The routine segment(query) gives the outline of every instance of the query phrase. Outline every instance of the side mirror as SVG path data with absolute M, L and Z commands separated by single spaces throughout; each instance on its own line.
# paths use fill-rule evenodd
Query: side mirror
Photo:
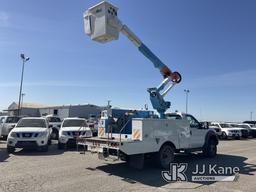
M 207 122 L 203 122 L 205 123 L 200 123 L 200 129 L 209 129 L 209 123 Z

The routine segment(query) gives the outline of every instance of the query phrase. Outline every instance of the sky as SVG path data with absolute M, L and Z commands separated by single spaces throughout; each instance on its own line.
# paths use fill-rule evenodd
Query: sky
M 162 81 L 162 77 L 157 69 L 137 49 L 127 38 L 120 34 L 119 40 L 104 44 L 97 43 L 85 35 L 83 25 L 83 12 L 88 8 L 100 2 L 96 0 L 77 0 L 73 1 L 65 0 L 0 0 L 0 110 L 6 109 L 13 101 L 18 101 L 22 62 L 20 52 L 31 58 L 25 65 L 24 82 L 23 86 L 24 102 L 30 102 L 51 105 L 78 104 L 89 103 L 100 105 L 106 105 L 109 99 L 113 107 L 134 108 L 140 109 L 146 104 L 152 109 L 147 88 L 156 86 Z M 182 82 L 174 87 L 165 99 L 171 101 L 172 105 L 169 111 L 185 111 L 185 103 L 186 99 L 184 89 L 189 89 L 188 104 L 188 112 L 201 120 L 236 121 L 250 120 L 250 111 L 256 120 L 256 0 L 150 0 L 131 1 L 123 0 L 111 0 L 110 2 L 117 6 L 119 19 L 125 24 L 173 71 L 178 71 L 182 76 Z

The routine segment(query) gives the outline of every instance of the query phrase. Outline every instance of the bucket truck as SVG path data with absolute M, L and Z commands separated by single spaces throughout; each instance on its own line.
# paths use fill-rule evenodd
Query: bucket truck
M 132 167 L 143 168 L 144 159 L 149 156 L 154 157 L 161 168 L 168 168 L 170 163 L 173 161 L 175 152 L 187 152 L 202 151 L 207 157 L 214 157 L 217 152 L 218 139 L 214 130 L 207 127 L 202 126 L 192 115 L 180 113 L 176 113 L 166 114 L 166 110 L 170 107 L 170 102 L 164 100 L 164 98 L 171 89 L 181 81 L 181 75 L 177 72 L 172 72 L 126 25 L 121 22 L 118 17 L 118 8 L 108 2 L 104 1 L 86 10 L 84 14 L 84 22 L 85 32 L 93 40 L 100 43 L 106 43 L 118 39 L 120 32 L 128 38 L 138 49 L 141 53 L 153 63 L 154 67 L 159 70 L 164 79 L 158 87 L 148 88 L 147 90 L 150 96 L 150 100 L 154 109 L 158 112 L 160 117 L 156 117 L 151 111 L 141 110 L 109 109 L 102 112 L 98 127 L 98 137 L 92 138 L 78 138 L 78 144 L 86 146 L 88 151 L 94 152 L 98 153 L 99 158 L 104 159 L 114 158 L 127 161 Z

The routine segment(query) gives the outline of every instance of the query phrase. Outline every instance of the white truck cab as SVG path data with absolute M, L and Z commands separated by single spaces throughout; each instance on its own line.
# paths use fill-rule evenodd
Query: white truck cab
M 59 132 L 58 148 L 61 149 L 65 148 L 65 146 L 76 145 L 76 141 L 77 137 L 92 137 L 92 133 L 91 129 L 87 126 L 86 119 L 82 118 L 78 118 L 74 117 L 75 118 L 65 118 L 62 123 Z
M 48 146 L 51 142 L 50 138 L 51 132 L 51 128 L 49 128 L 48 122 L 46 118 L 38 117 L 27 117 L 19 120 L 17 124 L 11 131 L 8 136 L 7 141 L 7 151 L 10 153 L 14 152 L 16 147 L 17 148 L 35 148 L 40 149 L 45 152 L 48 151 Z
M 231 138 L 233 139 L 235 138 L 240 139 L 242 136 L 241 128 L 237 128 L 233 127 L 230 123 L 223 123 L 215 122 L 211 122 L 211 126 L 216 126 L 220 128 L 222 133 L 221 134 L 221 138 L 223 139 L 227 139 Z
M 105 159 L 111 156 L 115 156 L 119 159 L 127 161 L 131 166 L 140 168 L 143 167 L 144 157 L 151 155 L 155 156 L 158 163 L 162 168 L 168 168 L 169 165 L 173 160 L 175 152 L 190 152 L 203 151 L 204 154 L 209 157 L 213 157 L 216 155 L 217 151 L 218 138 L 215 131 L 202 126 L 192 115 L 181 113 L 170 113 L 166 114 L 166 119 L 152 118 L 150 112 L 148 118 L 146 111 L 127 110 L 123 112 L 123 115 L 119 115 L 119 117 L 115 118 L 114 109 L 112 109 L 112 113 L 108 120 L 104 115 L 100 120 L 98 132 L 99 137 L 91 138 L 87 138 L 84 142 L 80 141 L 81 146 L 84 143 L 89 151 L 98 153 L 99 158 Z M 141 116 L 145 116 L 142 118 L 137 118 Z M 101 114 L 106 114 L 106 112 Z
M 53 115 L 48 115 L 46 116 L 45 116 L 49 123 L 49 127 L 53 129 L 52 130 L 51 138 L 55 140 L 58 140 L 59 134 L 59 130 L 61 126 L 61 122 L 62 122 L 60 118 L 60 117 Z

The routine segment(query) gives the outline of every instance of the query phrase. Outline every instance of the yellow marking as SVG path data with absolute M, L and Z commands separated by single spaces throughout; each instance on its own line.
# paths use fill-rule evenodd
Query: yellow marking
M 140 131 L 141 133 L 141 130 L 139 129 L 134 129 L 133 132 L 133 139 L 139 139 L 141 135 Z
M 103 136 L 105 131 L 105 129 L 103 128 L 99 128 L 98 130 L 98 134 L 99 136 Z

